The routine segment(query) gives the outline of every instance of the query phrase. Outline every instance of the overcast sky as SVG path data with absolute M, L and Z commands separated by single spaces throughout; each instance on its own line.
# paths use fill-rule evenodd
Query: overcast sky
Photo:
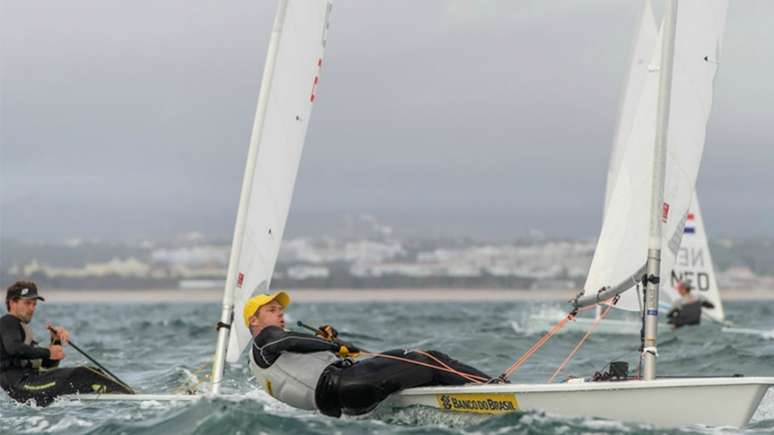
M 628 58 L 640 9 L 639 1 L 546 1 L 336 0 L 334 4 L 325 62 L 287 228 L 289 235 L 340 231 L 345 216 L 369 213 L 407 234 L 452 234 L 509 239 L 537 229 L 551 235 L 593 238 L 599 232 L 607 164 Z M 162 237 L 191 230 L 231 235 L 267 44 L 276 5 L 275 1 L 38 1 L 2 0 L 2 95 L 0 228 L 4 237 L 28 239 Z M 698 188 L 710 236 L 774 236 L 774 141 L 771 134 L 774 100 L 774 32 L 771 25 L 774 1 L 733 1 L 729 10 L 721 63 Z

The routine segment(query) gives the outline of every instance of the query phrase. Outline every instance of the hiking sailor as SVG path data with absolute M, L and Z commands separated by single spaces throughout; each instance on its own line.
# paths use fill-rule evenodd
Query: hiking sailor
M 37 284 L 31 282 L 19 281 L 7 288 L 6 305 L 8 313 L 0 319 L 0 385 L 11 398 L 23 403 L 32 400 L 39 406 L 47 406 L 59 395 L 79 393 L 133 393 L 130 388 L 110 378 L 98 369 L 87 366 L 82 366 L 67 368 L 56 368 L 65 355 L 62 346 L 68 342 L 70 333 L 61 327 L 49 327 L 52 335 L 51 343 L 47 348 L 39 346 L 35 340 L 29 323 L 32 319 L 38 301 L 44 301 L 43 297 L 39 296 Z
M 680 297 L 674 301 L 670 310 L 667 315 L 668 321 L 675 329 L 683 326 L 700 324 L 702 307 L 709 308 L 714 308 L 713 304 L 701 295 L 697 295 L 691 292 L 692 288 L 690 281 L 679 280 L 677 284 L 676 288 Z
M 459 385 L 470 383 L 472 379 L 483 383 L 492 378 L 488 374 L 454 360 L 441 352 L 414 350 L 393 350 L 377 354 L 369 358 L 358 358 L 361 351 L 356 346 L 338 339 L 336 330 L 328 325 L 321 327 L 318 335 L 285 331 L 284 311 L 291 301 L 286 292 L 278 292 L 271 295 L 261 294 L 249 299 L 243 310 L 244 320 L 254 337 L 249 355 L 251 368 L 258 381 L 272 397 L 297 408 L 319 411 L 328 416 L 339 417 L 342 413 L 356 415 L 369 412 L 391 394 L 406 388 L 436 385 Z

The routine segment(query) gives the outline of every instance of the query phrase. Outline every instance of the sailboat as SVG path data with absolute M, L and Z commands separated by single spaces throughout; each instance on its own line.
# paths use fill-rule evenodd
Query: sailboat
M 637 132 L 644 134 L 652 134 L 647 125 L 643 128 L 635 124 L 639 122 L 649 123 L 653 121 L 637 114 L 644 99 L 655 97 L 656 88 L 646 85 L 648 76 L 654 64 L 652 57 L 661 39 L 650 1 L 644 1 L 628 68 L 628 74 L 624 89 L 624 94 L 619 111 L 619 117 L 610 157 L 605 196 L 605 211 L 609 206 L 611 197 L 621 166 L 621 160 L 627 146 L 639 138 L 631 136 Z M 679 297 L 676 287 L 679 281 L 690 282 L 697 292 L 712 304 L 714 308 L 702 308 L 702 316 L 718 323 L 725 322 L 724 312 L 712 262 L 697 195 L 694 193 L 683 230 L 683 236 L 675 256 L 672 269 L 669 273 L 669 285 L 661 286 L 662 308 L 666 308 Z M 635 319 L 617 319 L 607 318 L 596 326 L 596 333 L 613 334 L 640 334 L 641 324 Z M 528 320 L 528 330 L 547 330 L 560 319 L 555 312 L 533 313 Z M 598 307 L 595 318 L 578 317 L 564 327 L 560 332 L 586 331 L 602 313 Z M 514 322 L 514 328 L 518 331 L 526 328 Z M 717 32 L 719 42 L 723 32 Z M 654 93 L 649 97 L 645 92 Z
M 702 308 L 702 316 L 717 323 L 726 324 L 725 314 L 719 289 L 716 278 L 703 219 L 698 200 L 698 194 L 694 193 L 690 208 L 686 216 L 686 221 L 683 231 L 683 238 L 668 280 L 669 284 L 667 295 L 673 301 L 676 297 L 676 287 L 679 281 L 691 283 L 695 291 L 711 303 L 714 307 L 710 308 L 706 307 Z
M 247 158 L 228 269 L 218 330 L 218 337 L 211 377 L 211 395 L 220 394 L 225 360 L 235 363 L 251 338 L 246 326 L 240 320 L 234 321 L 234 312 L 241 313 L 245 302 L 254 294 L 268 291 L 280 247 L 305 138 L 316 96 L 327 38 L 332 4 L 330 0 L 280 0 L 273 25 Z M 151 400 L 162 401 L 195 400 L 203 396 L 172 394 L 103 395 L 85 394 L 73 398 L 78 400 L 137 401 Z
M 728 4 L 727 0 L 680 0 L 667 0 L 659 43 L 654 47 L 648 72 L 643 79 L 643 91 L 638 99 L 624 147 L 620 149 L 601 232 L 584 289 L 571 303 L 575 309 L 598 304 L 612 304 L 616 308 L 642 313 L 644 334 L 641 344 L 642 377 L 600 382 L 578 379 L 561 383 L 537 384 L 490 384 L 449 387 L 428 387 L 409 389 L 394 395 L 389 405 L 397 408 L 418 405 L 454 412 L 473 413 L 497 413 L 534 410 L 565 416 L 594 417 L 667 426 L 693 424 L 743 426 L 749 421 L 769 387 L 774 384 L 774 377 L 708 377 L 656 378 L 657 339 L 660 287 L 666 283 L 665 271 L 671 271 L 680 248 L 698 173 L 712 96 L 712 86 L 719 63 L 720 42 Z

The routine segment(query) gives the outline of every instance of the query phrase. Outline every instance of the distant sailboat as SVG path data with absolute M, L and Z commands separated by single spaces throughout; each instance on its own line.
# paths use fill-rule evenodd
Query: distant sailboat
M 681 281 L 690 282 L 695 291 L 713 304 L 713 308 L 702 308 L 702 315 L 718 323 L 725 323 L 725 315 L 713 265 L 704 223 L 698 201 L 698 196 L 695 192 L 687 217 L 683 232 L 683 237 L 668 281 L 669 285 L 666 294 L 671 301 L 677 297 L 676 289 L 677 283 Z

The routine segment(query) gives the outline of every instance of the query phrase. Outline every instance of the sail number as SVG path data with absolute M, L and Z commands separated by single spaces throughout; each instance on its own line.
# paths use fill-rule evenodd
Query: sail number
M 676 257 L 675 266 L 684 267 L 705 267 L 704 250 L 700 248 L 691 248 L 681 247 L 678 252 Z
M 708 291 L 710 287 L 710 281 L 709 274 L 705 272 L 685 271 L 679 272 L 681 271 L 672 270 L 670 281 L 672 287 L 675 288 L 678 282 L 681 281 L 690 282 L 694 288 L 697 288 L 701 291 Z

